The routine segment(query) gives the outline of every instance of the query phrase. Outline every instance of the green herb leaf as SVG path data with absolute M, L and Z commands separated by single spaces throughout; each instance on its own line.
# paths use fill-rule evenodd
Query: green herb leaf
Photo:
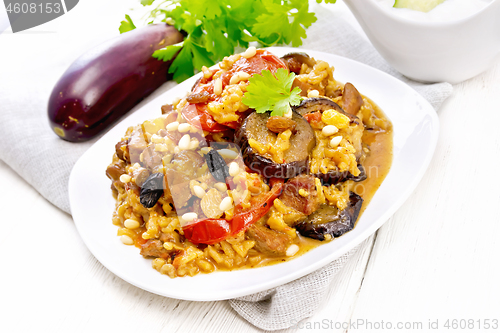
M 290 29 L 288 38 L 291 42 L 293 47 L 296 47 L 302 45 L 302 39 L 305 39 L 307 37 L 306 33 L 306 29 L 310 27 L 317 19 L 313 13 L 308 12 L 307 8 L 308 6 L 307 2 L 300 0 L 295 0 L 298 10 L 296 13 L 292 13 L 293 21 L 290 25 Z
M 153 54 L 153 57 L 160 60 L 165 61 L 165 62 L 171 60 L 182 47 L 183 46 L 183 42 L 181 42 L 176 44 L 167 46 L 167 47 L 156 50 Z
M 286 37 L 289 33 L 289 29 L 288 11 L 291 10 L 291 6 L 278 4 L 276 3 L 270 2 L 264 4 L 265 11 L 256 18 L 257 22 L 250 31 L 263 42 L 267 44 L 271 41 L 277 44 L 282 43 L 286 43 Z
M 122 20 L 119 28 L 120 34 L 123 33 L 136 29 L 136 27 L 133 22 L 129 15 L 125 15 L 125 19 L 123 22 Z
M 179 82 L 186 78 L 188 74 L 201 69 L 202 65 L 209 66 L 234 53 L 237 47 L 248 47 L 248 42 L 257 42 L 264 46 L 284 44 L 290 44 L 295 47 L 300 46 L 306 35 L 306 29 L 317 20 L 313 12 L 309 12 L 309 1 L 299 0 L 168 0 L 161 1 L 151 0 L 139 0 L 142 5 L 151 7 L 150 14 L 143 19 L 149 23 L 162 21 L 173 25 L 176 29 L 185 33 L 186 37 L 181 49 L 178 44 L 174 47 L 169 47 L 156 51 L 153 56 L 167 62 L 176 56 L 171 68 L 174 78 Z M 121 22 L 120 33 L 135 29 L 135 25 L 127 14 L 126 21 Z M 336 0 L 323 0 L 327 3 L 335 3 Z M 177 59 L 184 56 L 186 59 Z
M 314 13 L 308 12 L 308 2 L 301 0 L 291 0 L 282 4 L 270 2 L 264 4 L 265 11 L 257 17 L 257 22 L 253 27 L 251 31 L 261 39 L 257 40 L 265 45 L 282 44 L 291 44 L 295 47 L 300 46 L 303 38 L 307 38 L 305 30 L 313 23 L 317 20 Z
M 169 73 L 173 73 L 173 79 L 178 82 L 181 82 L 194 75 L 194 70 L 192 62 L 191 46 L 185 43 L 185 46 L 181 50 L 178 55 L 172 63 L 169 69 Z
M 267 70 L 262 71 L 260 75 L 253 75 L 249 80 L 249 84 L 242 100 L 243 104 L 255 109 L 257 113 L 263 113 L 271 110 L 271 116 L 282 116 L 287 113 L 290 105 L 298 105 L 301 101 L 300 95 L 301 89 L 296 86 L 292 91 L 291 88 L 295 77 L 295 73 L 288 73 L 288 71 L 280 67 L 274 76 L 271 71 Z

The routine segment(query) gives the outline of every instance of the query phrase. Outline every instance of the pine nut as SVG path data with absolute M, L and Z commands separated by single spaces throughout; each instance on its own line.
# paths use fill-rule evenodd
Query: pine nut
M 222 87 L 222 80 L 219 78 L 217 78 L 214 83 L 214 87 L 213 90 L 215 95 L 221 95 L 222 93 L 223 88 Z
M 188 123 L 183 123 L 178 125 L 178 129 L 177 129 L 179 132 L 184 133 L 189 132 L 190 128 L 191 130 L 191 125 Z
M 252 57 L 255 56 L 256 52 L 256 48 L 253 46 L 249 47 L 243 54 L 242 52 L 242 57 L 247 58 L 247 59 Z
M 193 187 L 194 194 L 199 198 L 204 198 L 202 197 L 206 194 L 204 189 L 200 186 L 197 185 Z
M 319 97 L 319 91 L 317 90 L 312 90 L 308 92 L 308 98 L 312 98 Z
M 227 191 L 227 185 L 225 183 L 219 182 L 215 184 L 214 185 L 214 189 L 215 187 L 218 191 L 223 192 Z
M 228 149 L 221 149 L 217 152 L 225 159 L 234 159 L 238 157 L 238 153 L 232 150 Z
M 124 226 L 128 229 L 135 229 L 139 227 L 140 225 L 140 224 L 137 220 L 131 219 L 126 219 L 124 222 Z
M 200 152 L 205 155 L 209 153 L 208 152 L 212 149 L 209 147 L 204 147 L 200 149 Z
M 336 126 L 332 125 L 326 125 L 322 130 L 322 134 L 325 136 L 330 136 L 338 132 L 338 128 Z
M 231 85 L 235 84 L 239 82 L 239 78 L 238 74 L 240 73 L 236 72 L 238 73 L 233 74 L 230 80 L 229 84 Z
M 286 256 L 288 256 L 290 257 L 296 254 L 299 250 L 299 246 L 295 244 L 291 244 L 286 251 Z
M 122 174 L 119 179 L 121 179 L 119 180 L 123 183 L 127 183 L 131 181 L 131 177 L 130 176 L 126 174 Z
M 240 169 L 237 163 L 235 162 L 231 162 L 229 166 L 229 172 L 230 176 L 236 176 L 240 171 Z
M 287 118 L 291 119 L 293 115 L 292 111 L 290 107 L 288 107 L 288 109 L 287 114 L 286 112 L 283 116 Z
M 126 235 L 122 235 L 120 238 L 121 242 L 126 245 L 133 245 L 134 243 L 134 242 L 132 238 Z
M 247 81 L 251 76 L 251 74 L 244 72 L 239 72 L 239 77 L 240 81 Z
M 185 134 L 179 141 L 178 146 L 180 150 L 185 150 L 189 149 L 190 145 L 190 138 L 189 134 Z
M 212 72 L 205 66 L 202 66 L 202 70 L 204 78 L 208 78 L 207 79 L 211 77 L 212 76 Z
M 223 211 L 226 211 L 232 208 L 233 206 L 232 202 L 232 198 L 230 197 L 225 197 L 220 204 L 219 209 Z
M 182 215 L 182 219 L 187 222 L 188 222 L 192 221 L 197 218 L 197 213 L 193 212 L 188 212 L 190 213 L 186 213 Z
M 243 81 L 248 80 L 251 76 L 251 75 L 245 72 L 238 72 L 234 74 L 233 75 L 230 80 L 230 84 L 237 84 L 241 81 Z
M 169 123 L 166 127 L 167 130 L 170 131 L 176 131 L 178 129 L 179 123 L 180 122 L 174 121 L 176 122 Z
M 332 138 L 329 143 L 330 147 L 334 148 L 338 146 L 342 140 L 342 136 L 337 136 L 333 138 Z
M 194 149 L 198 148 L 199 144 L 199 142 L 197 138 L 192 138 L 190 142 L 189 147 L 190 150 L 194 150 Z

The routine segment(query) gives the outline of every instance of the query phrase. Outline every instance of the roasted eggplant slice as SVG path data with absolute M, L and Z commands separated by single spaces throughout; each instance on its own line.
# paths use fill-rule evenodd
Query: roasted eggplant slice
M 289 53 L 281 58 L 285 63 L 289 70 L 299 76 L 303 63 L 304 64 L 311 68 L 315 65 L 316 61 L 305 53 L 299 53 L 295 52 L 293 53 Z M 307 98 L 308 91 L 315 89 L 310 83 L 300 81 L 298 78 L 295 78 L 293 83 L 292 88 L 299 87 L 301 90 L 300 95 Z
M 360 196 L 352 192 L 351 191 L 349 204 L 344 210 L 340 211 L 335 207 L 324 204 L 315 212 L 308 216 L 307 220 L 296 225 L 295 227 L 298 232 L 303 236 L 323 241 L 327 233 L 333 237 L 338 237 L 353 229 L 360 212 L 363 200 Z
M 294 111 L 304 116 L 309 113 L 318 112 L 322 113 L 327 110 L 333 109 L 347 116 L 351 121 L 351 125 L 356 125 L 355 130 L 352 131 L 350 140 L 355 148 L 356 150 L 356 157 L 359 161 L 362 151 L 362 136 L 364 128 L 362 124 L 356 116 L 345 112 L 340 106 L 328 98 L 322 97 L 310 98 L 304 100 L 299 106 L 295 107 Z M 325 174 L 323 173 L 314 173 L 313 175 L 318 178 L 324 183 L 329 184 L 336 184 L 348 180 L 361 181 L 366 179 L 366 174 L 364 168 L 358 163 L 358 169 L 362 172 L 357 177 L 348 172 L 331 171 Z
M 290 178 L 307 171 L 309 155 L 315 146 L 316 142 L 314 131 L 306 120 L 302 116 L 293 111 L 292 119 L 296 125 L 293 133 L 290 138 L 290 148 L 284 152 L 284 163 L 275 163 L 268 154 L 262 155 L 249 145 L 249 140 L 252 139 L 263 145 L 276 140 L 277 134 L 269 130 L 266 125 L 270 115 L 269 113 L 258 113 L 254 112 L 247 117 L 242 125 L 235 135 L 235 141 L 241 148 L 245 165 L 254 172 L 260 173 L 266 178 Z

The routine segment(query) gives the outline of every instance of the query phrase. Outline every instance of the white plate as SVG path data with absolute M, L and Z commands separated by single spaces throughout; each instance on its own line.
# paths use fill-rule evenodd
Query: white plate
M 340 81 L 353 83 L 361 93 L 367 96 L 380 106 L 394 125 L 394 155 L 391 170 L 352 231 L 291 261 L 267 267 L 226 272 L 220 272 L 173 279 L 159 273 L 152 268 L 152 260 L 143 258 L 136 247 L 123 245 L 117 235 L 117 228 L 111 221 L 115 201 L 111 195 L 110 181 L 105 175 L 106 166 L 111 162 L 114 146 L 120 139 L 128 127 L 159 116 L 161 106 L 188 91 L 196 79 L 192 78 L 175 87 L 150 102 L 115 126 L 88 150 L 78 161 L 72 171 L 69 182 L 70 203 L 74 221 L 83 240 L 91 252 L 102 264 L 119 277 L 140 288 L 157 294 L 180 299 L 201 301 L 222 300 L 246 295 L 272 288 L 301 277 L 328 264 L 373 234 L 398 209 L 414 190 L 426 170 L 434 152 L 438 136 L 438 118 L 432 106 L 421 96 L 411 88 L 395 78 L 369 66 L 336 55 L 299 49 L 318 59 L 324 60 L 335 67 L 334 77 Z M 280 56 L 298 49 L 286 48 L 269 48 L 272 52 Z

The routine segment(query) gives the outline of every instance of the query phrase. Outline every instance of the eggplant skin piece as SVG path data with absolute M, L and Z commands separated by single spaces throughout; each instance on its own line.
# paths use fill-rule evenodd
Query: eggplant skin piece
M 287 54 L 280 58 L 285 62 L 291 73 L 292 72 L 293 72 L 297 75 L 299 75 L 303 62 L 307 65 L 312 68 L 314 66 L 315 62 L 310 56 L 305 53 L 301 52 L 293 52 Z
M 350 192 L 349 202 L 348 206 L 344 210 L 340 211 L 335 207 L 324 204 L 316 211 L 307 217 L 306 221 L 301 222 L 295 226 L 296 230 L 303 236 L 323 241 L 325 238 L 325 234 L 329 234 L 333 237 L 339 237 L 345 233 L 353 229 L 363 203 L 363 199 L 358 195 L 353 192 Z
M 48 116 L 51 127 L 60 138 L 73 142 L 79 142 L 88 140 L 101 133 L 143 99 L 168 80 L 170 76 L 168 72 L 171 61 L 165 62 L 151 57 L 154 51 L 165 46 L 177 43 L 183 40 L 183 35 L 173 27 L 163 23 L 150 25 L 127 32 L 101 44 L 85 53 L 74 62 L 70 66 L 55 85 L 50 96 L 48 104 Z
M 293 107 L 294 111 L 298 113 L 303 116 L 309 113 L 316 112 L 322 112 L 330 109 L 334 109 L 339 112 L 350 118 L 351 122 L 360 125 L 359 119 L 355 116 L 344 111 L 339 105 L 328 98 L 324 97 L 315 97 L 313 98 L 309 98 L 305 99 L 297 106 Z
M 267 178 L 280 178 L 285 179 L 294 177 L 300 174 L 307 173 L 308 167 L 309 156 L 316 144 L 314 132 L 307 120 L 297 113 L 293 112 L 292 118 L 297 124 L 295 131 L 290 138 L 290 148 L 284 152 L 284 156 L 287 163 L 276 163 L 270 159 L 260 154 L 249 146 L 248 140 L 251 139 L 261 142 L 266 139 L 269 135 L 276 136 L 276 134 L 270 131 L 266 125 L 267 121 L 270 116 L 269 112 L 263 113 L 259 113 L 253 112 L 247 117 L 242 125 L 235 134 L 235 141 L 241 148 L 245 165 L 253 171 L 258 173 Z
M 357 166 L 361 173 L 357 176 L 355 176 L 351 173 L 347 171 L 342 172 L 336 171 L 331 171 L 325 174 L 323 173 L 316 173 L 312 175 L 319 178 L 323 185 L 334 185 L 348 180 L 352 180 L 356 182 L 360 182 L 366 179 L 367 177 L 364 167 L 359 163 Z

